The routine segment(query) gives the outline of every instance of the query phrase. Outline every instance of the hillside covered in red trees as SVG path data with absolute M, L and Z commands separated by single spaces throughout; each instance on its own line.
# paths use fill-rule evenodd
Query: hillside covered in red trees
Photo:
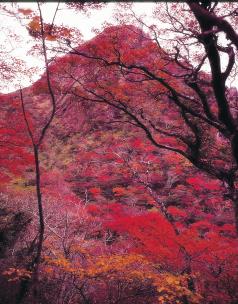
M 234 58 L 229 60 L 227 69 L 222 72 L 218 65 L 219 48 L 218 41 L 206 34 L 199 36 L 205 47 L 206 57 L 211 66 L 211 73 L 207 73 L 193 66 L 183 55 L 180 59 L 178 50 L 174 57 L 163 49 L 151 36 L 138 27 L 128 24 L 107 27 L 93 39 L 74 48 L 67 40 L 68 54 L 48 62 L 46 42 L 53 39 L 41 17 L 31 21 L 31 34 L 41 41 L 43 54 L 46 64 L 45 72 L 40 79 L 30 86 L 9 94 L 0 94 L 0 179 L 0 280 L 1 284 L 0 303 L 89 304 L 165 303 L 192 304 L 235 304 L 238 300 L 238 249 L 237 232 L 238 228 L 237 123 L 237 89 L 226 87 L 226 80 L 231 70 Z M 201 14 L 207 11 L 215 18 L 209 7 L 191 2 L 190 6 L 203 32 L 209 31 L 209 22 L 199 19 Z M 223 49 L 232 57 L 232 51 Z

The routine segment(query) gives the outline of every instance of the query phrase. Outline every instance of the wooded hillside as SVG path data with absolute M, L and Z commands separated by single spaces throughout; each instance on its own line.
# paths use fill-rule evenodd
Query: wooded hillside
M 40 79 L 30 86 L 11 93 L 0 95 L 0 179 L 0 280 L 1 284 L 0 303 L 84 304 L 171 303 L 235 304 L 238 300 L 238 251 L 237 144 L 237 89 L 226 87 L 226 80 L 234 65 L 233 35 L 227 49 L 219 44 L 215 38 L 223 24 L 217 23 L 218 32 L 209 32 L 216 21 L 215 5 L 188 1 L 188 6 L 193 13 L 202 31 L 199 38 L 204 47 L 206 57 L 211 67 L 211 73 L 205 72 L 177 52 L 172 54 L 163 49 L 158 42 L 140 28 L 129 23 L 116 26 L 109 26 L 91 40 L 73 48 L 70 40 L 66 42 L 68 54 L 49 61 L 47 42 L 69 33 L 62 32 L 51 33 L 40 15 L 31 19 L 30 32 L 42 45 L 42 54 L 45 60 L 45 72 Z M 219 52 L 222 48 L 230 57 L 227 68 L 222 73 L 219 62 Z M 202 14 L 207 12 L 212 17 L 208 20 Z

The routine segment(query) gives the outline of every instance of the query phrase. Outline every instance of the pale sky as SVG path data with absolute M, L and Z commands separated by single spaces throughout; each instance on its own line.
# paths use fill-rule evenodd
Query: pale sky
M 37 68 L 31 80 L 26 73 L 20 77 L 16 75 L 15 80 L 7 82 L 8 83 L 0 86 L 0 93 L 7 93 L 15 90 L 19 88 L 19 86 L 24 87 L 29 85 L 38 79 L 44 70 L 44 64 L 43 59 L 38 56 L 33 56 L 28 54 L 35 42 L 33 37 L 29 36 L 26 26 L 20 24 L 20 23 L 15 17 L 11 17 L 0 14 L 1 33 L 0 40 L 0 49 L 3 49 L 11 55 L 23 60 L 27 63 L 27 68 Z M 117 6 L 117 2 L 110 2 L 100 10 L 90 10 L 90 14 L 76 13 L 72 10 L 66 9 L 64 3 L 60 3 L 58 12 L 56 16 L 55 23 L 57 25 L 63 25 L 77 28 L 81 33 L 84 40 L 89 40 L 95 36 L 93 29 L 102 29 L 104 22 L 108 22 L 114 24 L 118 23 L 113 16 Z M 152 17 L 152 13 L 155 6 L 155 2 L 133 2 L 133 9 L 137 16 L 144 15 L 143 20 L 147 25 L 156 24 L 161 28 L 164 26 L 157 20 Z M 57 6 L 57 2 L 46 3 L 42 7 L 43 18 L 45 22 L 51 23 L 55 10 Z M 20 8 L 27 9 L 29 8 L 37 11 L 37 2 L 18 2 L 17 4 Z M 11 36 L 11 31 L 15 33 L 20 38 L 17 40 Z M 222 64 L 226 67 L 227 58 L 223 57 Z M 10 8 L 12 3 L 5 4 Z M 236 85 L 236 82 L 231 85 Z
M 34 81 L 38 79 L 44 68 L 44 61 L 37 56 L 32 56 L 28 53 L 34 44 L 34 39 L 30 37 L 24 25 L 21 25 L 16 18 L 3 15 L 0 15 L 0 22 L 3 29 L 1 32 L 0 43 L 0 47 L 3 46 L 7 50 L 11 51 L 11 55 L 23 60 L 26 61 L 28 67 L 36 67 L 40 70 L 34 73 L 33 79 L 30 80 L 26 75 L 20 79 L 16 79 L 12 82 L 8 82 L 8 84 L 0 87 L 1 93 L 7 93 L 15 90 L 19 88 L 19 85 L 23 87 L 30 85 Z M 116 2 L 110 2 L 100 10 L 89 10 L 90 14 L 76 13 L 64 7 L 64 3 L 60 3 L 58 12 L 55 19 L 55 24 L 59 25 L 62 24 L 71 27 L 77 28 L 81 33 L 84 40 L 89 40 L 95 36 L 93 29 L 95 28 L 100 30 L 102 27 L 104 22 L 108 22 L 113 24 L 117 23 L 113 17 L 116 7 Z M 49 3 L 45 3 L 42 7 L 43 21 L 51 23 L 58 2 L 51 2 Z M 140 15 L 144 13 L 149 16 L 152 16 L 152 9 L 156 3 L 152 2 L 138 2 L 133 4 L 135 12 Z M 20 8 L 27 9 L 37 10 L 37 2 L 18 2 L 17 4 Z M 21 41 L 17 41 L 9 35 L 10 30 L 20 36 Z M 8 3 L 9 8 L 12 6 Z

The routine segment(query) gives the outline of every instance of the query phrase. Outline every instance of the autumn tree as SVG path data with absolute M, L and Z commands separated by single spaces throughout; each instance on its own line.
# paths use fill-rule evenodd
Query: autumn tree
M 55 117 L 56 110 L 59 110 L 64 98 L 67 93 L 61 93 L 62 89 L 54 86 L 51 72 L 49 68 L 50 58 L 52 55 L 48 50 L 47 42 L 50 44 L 63 37 L 70 38 L 73 32 L 65 27 L 55 25 L 54 21 L 59 8 L 59 2 L 56 8 L 51 24 L 45 23 L 42 13 L 42 4 L 37 3 L 38 11 L 35 12 L 30 9 L 19 9 L 16 11 L 3 6 L 4 11 L 12 17 L 16 17 L 21 22 L 25 22 L 30 35 L 34 37 L 36 42 L 33 48 L 39 55 L 43 57 L 45 69 L 45 73 L 41 80 L 37 82 L 33 89 L 35 95 L 43 94 L 45 99 L 42 99 L 42 95 L 31 99 L 31 90 L 20 89 L 18 93 L 18 97 L 16 101 L 20 105 L 25 126 L 20 128 L 24 132 L 24 137 L 21 138 L 21 142 L 29 143 L 29 139 L 33 150 L 35 171 L 35 183 L 39 222 L 39 227 L 36 245 L 36 249 L 33 255 L 31 263 L 26 267 L 31 276 L 23 276 L 21 282 L 20 290 L 16 301 L 20 304 L 28 292 L 32 284 L 35 299 L 37 299 L 37 286 L 39 274 L 39 266 L 41 262 L 45 229 L 44 209 L 42 197 L 41 160 L 41 152 L 43 143 Z M 80 10 L 87 10 L 88 5 L 83 4 L 78 6 L 70 2 L 68 6 L 75 6 Z M 5 139 L 9 135 L 2 129 L 4 138 L 6 144 L 10 145 Z M 24 151 L 18 148 L 19 152 L 24 158 Z M 17 111 L 16 121 L 20 120 L 19 115 Z M 25 141 L 25 134 L 28 134 L 28 139 Z M 19 164 L 15 165 L 15 171 L 16 171 Z
M 81 48 L 72 48 L 70 53 L 84 58 L 80 68 L 86 70 L 82 77 L 71 75 L 73 79 L 78 81 L 78 86 L 73 93 L 78 100 L 109 105 L 117 109 L 119 113 L 124 113 L 131 123 L 142 130 L 150 141 L 158 148 L 177 153 L 184 157 L 200 170 L 223 182 L 234 207 L 235 221 L 238 230 L 237 175 L 237 149 L 236 100 L 237 93 L 235 88 L 227 88 L 227 80 L 234 74 L 236 56 L 235 49 L 237 44 L 235 28 L 236 16 L 236 5 L 188 1 L 188 3 L 170 4 L 159 4 L 156 13 L 158 18 L 165 18 L 171 24 L 167 31 L 175 33 L 172 38 L 175 42 L 172 49 L 165 50 L 161 48 L 159 30 L 154 26 L 148 27 L 151 33 L 147 35 L 142 31 L 134 27 L 125 25 L 120 28 L 109 28 L 91 42 L 87 43 Z M 221 62 L 224 53 L 229 57 L 223 72 Z M 159 16 L 159 8 L 165 5 L 163 16 Z M 182 9 L 183 13 L 178 20 L 175 13 Z M 203 68 L 206 63 L 209 67 L 209 73 L 204 73 Z M 222 33 L 226 35 L 226 39 L 221 40 Z M 145 26 L 142 19 L 136 20 Z M 224 14 L 224 8 L 228 9 L 228 14 Z
M 20 93 L 19 99 L 21 103 L 22 112 L 27 130 L 28 135 L 30 139 L 33 150 L 34 155 L 35 175 L 36 195 L 37 199 L 39 222 L 39 227 L 37 247 L 35 255 L 32 259 L 31 265 L 28 265 L 28 270 L 32 272 L 32 276 L 31 280 L 33 284 L 34 292 L 36 295 L 37 287 L 39 265 L 41 261 L 41 257 L 44 238 L 45 225 L 43 204 L 42 201 L 41 179 L 40 160 L 39 156 L 42 143 L 51 124 L 54 118 L 56 109 L 56 99 L 51 83 L 51 78 L 49 73 L 48 62 L 48 58 L 46 44 L 46 40 L 45 31 L 41 9 L 39 2 L 38 4 L 39 16 L 40 35 L 39 37 L 41 41 L 42 47 L 42 53 L 44 58 L 45 64 L 46 78 L 47 88 L 49 96 L 50 102 L 50 106 L 47 112 L 47 117 L 43 121 L 43 123 L 39 125 L 32 123 L 32 119 L 33 118 L 29 119 L 29 113 L 27 113 L 23 90 L 20 88 L 19 95 Z M 30 282 L 28 277 L 22 280 L 17 302 L 20 303 L 23 299 L 28 291 Z

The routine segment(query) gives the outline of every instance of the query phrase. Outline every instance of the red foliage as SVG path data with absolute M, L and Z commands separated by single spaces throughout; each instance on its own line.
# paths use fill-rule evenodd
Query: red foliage
M 202 177 L 189 177 L 191 178 L 187 178 L 186 180 L 189 184 L 193 186 L 195 190 L 208 189 L 206 190 L 219 191 L 220 189 L 220 185 L 219 181 L 215 180 L 210 180 L 208 181 L 203 179 L 205 178 Z
M 31 149 L 31 144 L 30 139 L 27 133 L 26 126 L 23 117 L 20 101 L 15 99 L 13 102 L 10 98 L 2 97 L 0 99 L 1 116 L 0 117 L 0 151 L 1 155 L 0 160 L 1 173 L 0 174 L 2 183 L 8 181 L 14 176 L 22 176 L 24 172 L 25 168 L 33 165 L 33 155 Z

